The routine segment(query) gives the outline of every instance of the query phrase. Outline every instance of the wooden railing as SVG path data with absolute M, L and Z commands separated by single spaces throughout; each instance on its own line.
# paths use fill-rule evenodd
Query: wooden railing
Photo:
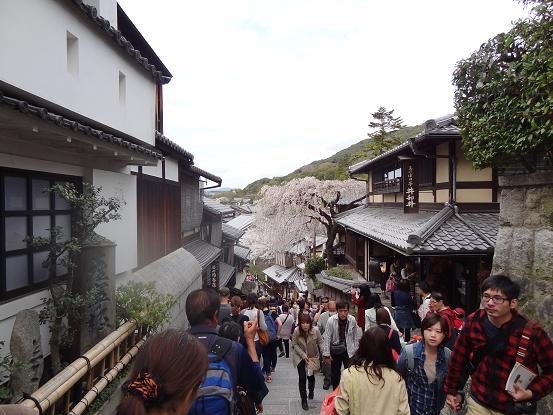
M 61 413 L 75 415 L 82 414 L 90 404 L 111 381 L 115 378 L 134 357 L 146 339 L 146 329 L 133 322 L 126 322 L 118 329 L 107 336 L 99 343 L 73 362 L 22 402 L 21 405 L 35 409 L 39 413 L 52 415 Z
M 391 179 L 379 182 L 374 182 L 372 189 L 373 193 L 379 194 L 390 193 L 394 193 L 401 192 L 402 182 L 402 178 L 394 178 L 396 179 Z

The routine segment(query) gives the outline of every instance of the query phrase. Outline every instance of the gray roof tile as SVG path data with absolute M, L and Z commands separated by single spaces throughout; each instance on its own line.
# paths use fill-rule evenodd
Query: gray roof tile
M 184 249 L 192 254 L 204 269 L 214 261 L 218 258 L 221 253 L 221 249 L 203 240 L 198 239 L 193 241 L 192 241 L 183 246 Z
M 211 212 L 225 216 L 233 215 L 234 214 L 234 210 L 229 206 L 223 204 L 215 200 L 207 198 L 204 198 L 203 201 L 204 207 L 205 207 Z
M 224 236 L 230 239 L 237 240 L 238 240 L 243 236 L 244 232 L 244 231 L 227 224 L 228 223 L 224 223 L 222 224 L 222 228 L 223 236 Z
M 238 257 L 243 260 L 248 261 L 251 250 L 247 247 L 240 245 L 235 245 L 234 248 L 234 255 Z
M 224 287 L 232 277 L 235 273 L 236 268 L 224 262 L 220 261 L 219 264 L 219 287 Z
M 422 212 L 418 214 L 404 214 L 402 208 L 387 208 L 368 206 L 359 209 L 355 209 L 339 216 L 337 222 L 346 228 L 395 249 L 411 254 L 419 252 L 430 253 L 486 253 L 493 252 L 497 235 L 499 221 L 497 213 L 475 213 L 455 214 L 454 207 L 447 207 L 438 212 Z

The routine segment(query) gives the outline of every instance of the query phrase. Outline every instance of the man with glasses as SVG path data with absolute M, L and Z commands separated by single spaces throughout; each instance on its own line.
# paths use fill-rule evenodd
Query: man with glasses
M 520 293 L 520 286 L 505 275 L 496 275 L 487 278 L 482 284 L 482 308 L 468 317 L 453 350 L 445 383 L 446 401 L 449 406 L 456 410 L 460 408 L 463 398 L 456 392 L 462 389 L 468 374 L 465 369 L 469 368 L 472 379 L 470 393 L 467 403 L 467 415 L 535 414 L 535 402 L 553 391 L 553 342 L 538 324 L 523 317 L 517 313 L 518 298 Z M 537 375 L 526 389 L 515 384 L 511 393 L 505 390 L 508 377 L 516 362 L 522 364 Z

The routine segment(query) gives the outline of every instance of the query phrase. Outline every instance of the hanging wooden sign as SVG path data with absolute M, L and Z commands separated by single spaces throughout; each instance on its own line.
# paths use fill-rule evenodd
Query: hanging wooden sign
M 419 213 L 419 189 L 418 172 L 416 159 L 403 160 L 403 197 L 404 213 Z

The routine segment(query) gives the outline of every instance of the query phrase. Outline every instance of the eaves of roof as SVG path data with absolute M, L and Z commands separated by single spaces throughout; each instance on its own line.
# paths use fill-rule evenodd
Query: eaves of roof
M 452 255 L 475 254 L 479 255 L 493 252 L 497 235 L 499 221 L 497 213 L 481 213 L 459 214 L 455 206 L 446 206 L 438 212 L 421 212 L 417 214 L 404 214 L 403 209 L 369 206 L 346 212 L 337 219 L 338 224 L 353 232 L 378 242 L 405 255 L 425 254 L 430 255 L 448 254 Z
M 171 152 L 178 157 L 184 157 L 188 162 L 192 162 L 194 158 L 193 154 L 187 151 L 171 140 L 156 130 L 155 132 L 156 146 L 162 145 L 161 147 L 165 146 Z
M 189 170 L 193 173 L 217 183 L 222 183 L 222 179 L 219 177 L 199 168 L 193 165 L 189 165 Z
M 89 20 L 95 24 L 110 38 L 145 70 L 150 73 L 155 81 L 165 84 L 169 82 L 172 77 L 165 67 L 163 71 L 162 71 L 148 61 L 148 58 L 144 57 L 138 49 L 134 48 L 130 41 L 125 38 L 119 30 L 112 26 L 109 21 L 98 14 L 98 11 L 95 7 L 85 3 L 81 0 L 71 0 L 82 12 Z
M 248 261 L 251 250 L 247 247 L 238 244 L 234 246 L 234 255 L 243 260 Z
M 203 240 L 198 239 L 190 242 L 183 246 L 184 249 L 193 255 L 200 264 L 204 270 L 215 260 L 219 257 L 221 253 L 221 249 Z
M 236 269 L 232 266 L 221 261 L 219 263 L 219 286 L 220 288 L 226 286 L 226 285 L 235 273 Z
M 453 113 L 445 116 L 429 120 L 424 123 L 424 128 L 423 132 L 380 155 L 371 159 L 362 161 L 349 167 L 348 171 L 350 175 L 360 173 L 364 173 L 367 167 L 376 163 L 377 162 L 397 154 L 403 151 L 413 152 L 412 148 L 416 144 L 423 142 L 431 138 L 442 137 L 449 137 L 460 138 L 460 131 L 456 123 L 456 117 Z
M 147 156 L 159 159 L 163 159 L 163 155 L 158 152 L 141 145 L 135 144 L 121 138 L 94 128 L 63 116 L 52 112 L 45 108 L 32 105 L 26 101 L 6 96 L 0 90 L 0 103 L 8 106 L 25 114 L 36 116 L 44 121 L 48 121 L 60 127 L 66 128 L 86 135 L 101 141 L 121 146 L 123 148 L 143 154 Z
M 227 224 L 228 223 L 223 223 L 222 226 L 222 230 L 223 236 L 227 237 L 227 238 L 235 240 L 235 241 L 240 239 L 244 234 L 244 231 L 241 230 Z

